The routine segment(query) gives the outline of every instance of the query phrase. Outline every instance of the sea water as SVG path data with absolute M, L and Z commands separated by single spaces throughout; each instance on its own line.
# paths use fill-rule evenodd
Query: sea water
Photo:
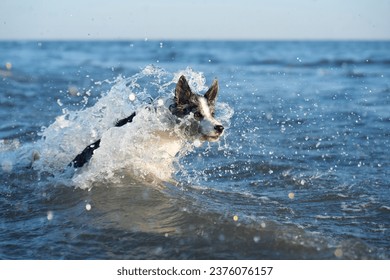
M 390 251 L 390 153 L 390 42 L 343 42 L 159 41 L 59 41 L 9 41 L 0 43 L 0 259 L 370 259 L 388 259 Z M 181 151 L 173 161 L 152 172 L 167 175 L 161 180 L 144 167 L 161 159 L 162 152 L 152 145 L 146 149 L 142 144 L 151 140 L 153 130 L 167 131 L 172 128 L 165 119 L 168 101 L 173 97 L 176 80 L 184 73 L 194 91 L 204 93 L 216 77 L 220 86 L 215 117 L 225 125 L 225 135 L 216 143 L 185 142 Z M 105 144 L 96 151 L 91 162 L 79 170 L 69 170 L 68 163 L 88 145 L 101 138 Z M 135 110 L 141 116 L 131 124 L 115 129 L 115 122 L 130 115 Z

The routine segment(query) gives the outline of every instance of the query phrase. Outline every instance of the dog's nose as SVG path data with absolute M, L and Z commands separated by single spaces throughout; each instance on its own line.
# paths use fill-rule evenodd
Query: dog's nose
M 224 128 L 222 125 L 215 125 L 214 128 L 217 132 L 221 134 L 223 132 Z

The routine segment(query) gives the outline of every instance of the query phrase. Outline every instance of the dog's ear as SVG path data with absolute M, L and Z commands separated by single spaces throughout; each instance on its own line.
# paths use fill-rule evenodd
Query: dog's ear
M 192 94 L 191 90 L 185 77 L 182 75 L 177 83 L 175 91 L 175 100 L 177 104 L 187 104 L 189 101 Z
M 205 94 L 204 97 L 206 98 L 209 105 L 210 106 L 214 106 L 215 104 L 218 92 L 218 83 L 217 79 L 215 79 L 212 84 L 208 90 Z

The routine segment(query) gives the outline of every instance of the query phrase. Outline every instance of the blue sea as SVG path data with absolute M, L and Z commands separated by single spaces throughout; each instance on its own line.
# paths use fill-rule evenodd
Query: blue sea
M 362 41 L 143 41 L 2 41 L 0 45 L 0 259 L 389 259 L 390 250 L 390 42 Z M 180 75 L 185 75 L 194 91 L 204 93 L 216 77 L 220 83 L 215 117 L 225 125 L 225 134 L 218 143 L 187 143 L 185 150 L 177 156 L 173 170 L 161 170 L 165 174 L 172 174 L 169 180 L 152 180 L 140 170 L 128 170 L 156 156 L 156 146 L 140 152 L 138 148 L 149 135 L 143 132 L 149 121 L 140 127 L 127 125 L 121 131 L 111 129 L 116 121 L 147 105 L 173 96 L 175 83 Z M 67 165 L 85 146 L 102 137 L 105 143 L 92 162 L 74 174 L 66 174 Z

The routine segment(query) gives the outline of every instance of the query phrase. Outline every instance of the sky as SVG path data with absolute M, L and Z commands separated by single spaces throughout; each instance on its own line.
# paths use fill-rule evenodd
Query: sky
M 60 0 L 0 0 L 0 40 L 27 39 L 35 40 L 56 39 L 111 39 L 115 40 L 138 39 L 173 40 L 181 39 L 232 40 L 324 40 L 328 39 L 339 40 L 367 39 L 372 40 L 390 40 L 390 0 Z

